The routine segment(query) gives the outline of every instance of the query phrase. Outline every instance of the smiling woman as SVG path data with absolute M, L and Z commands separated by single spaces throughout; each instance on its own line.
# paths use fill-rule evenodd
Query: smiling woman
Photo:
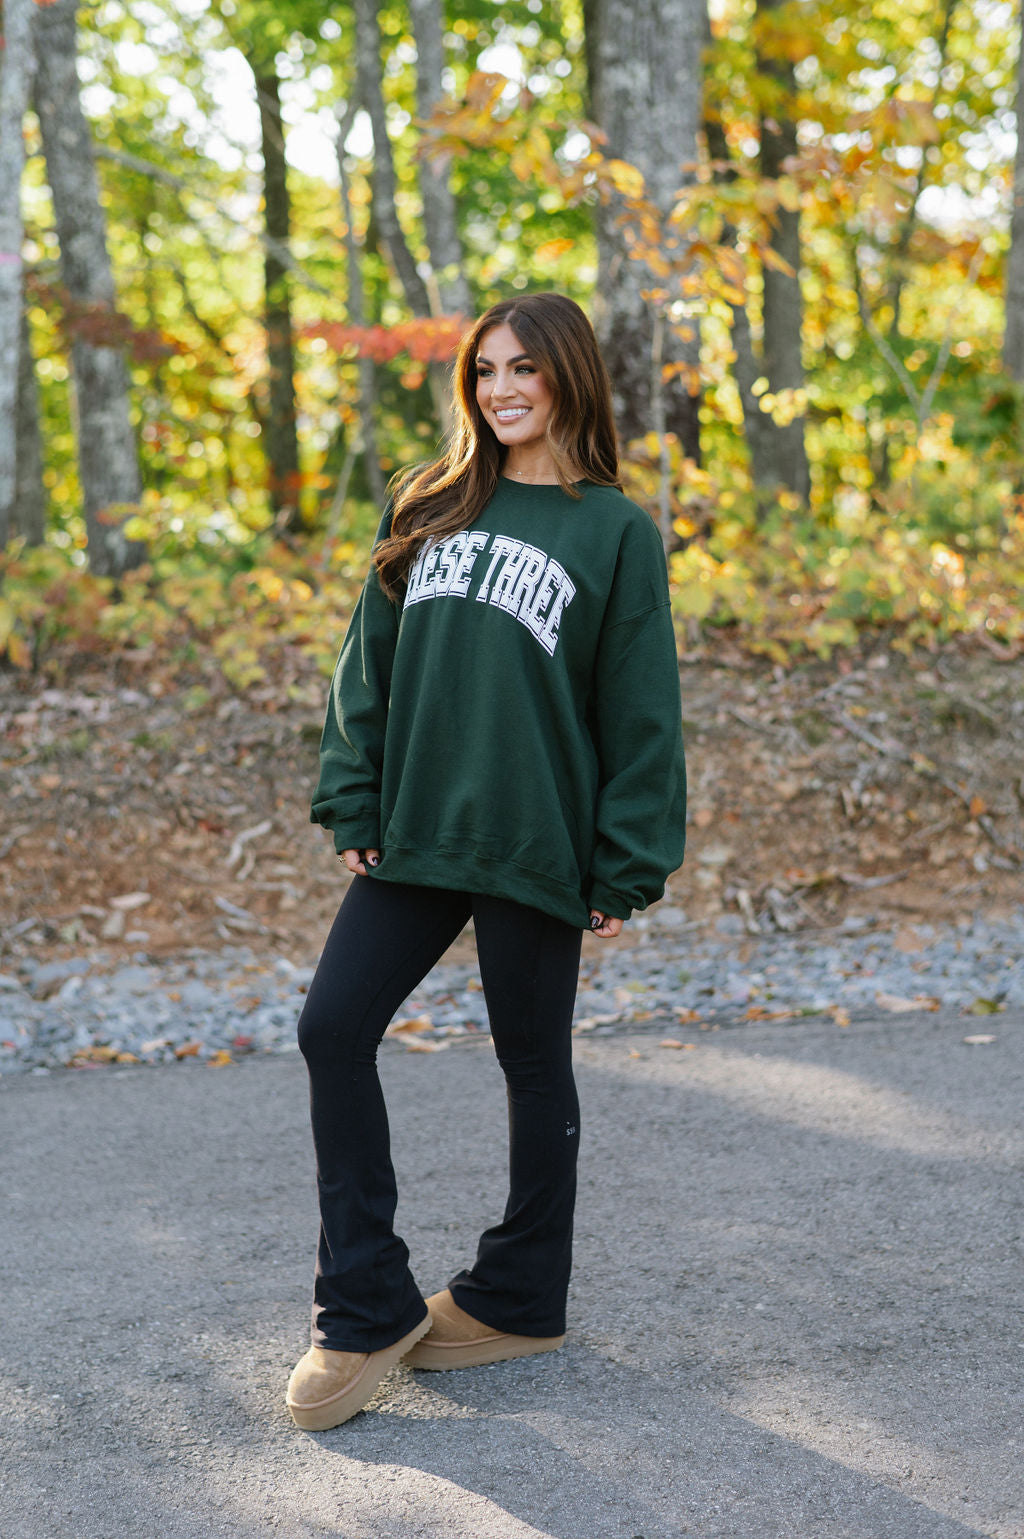
M 311 817 L 333 831 L 336 850 L 354 876 L 325 947 L 299 1022 L 299 1044 L 309 1066 L 322 1226 L 314 1291 L 313 1344 L 291 1375 L 287 1402 L 298 1425 L 323 1430 L 357 1413 L 393 1362 L 429 1369 L 464 1367 L 556 1350 L 564 1339 L 580 1117 L 572 1069 L 572 1020 L 583 929 L 614 940 L 633 911 L 657 900 L 684 853 L 685 795 L 678 670 L 663 549 L 652 519 L 620 492 L 608 380 L 588 319 L 574 302 L 556 293 L 503 301 L 482 316 L 461 344 L 454 375 L 456 426 L 446 454 L 401 482 L 381 524 L 373 564 L 341 652 L 330 695 Z M 472 917 L 493 1042 L 507 1083 L 510 1124 L 510 1190 L 503 1216 L 482 1235 L 475 1260 L 426 1300 L 412 1278 L 407 1249 L 393 1231 L 396 1195 L 375 1054 L 390 1018 Z
M 501 301 L 486 312 L 463 339 L 455 364 L 453 386 L 457 422 L 444 456 L 398 481 L 387 536 L 375 550 L 374 563 L 383 589 L 392 600 L 402 595 L 409 567 L 427 541 L 444 539 L 473 523 L 504 479 L 558 486 L 569 498 L 580 498 L 579 483 L 621 489 L 609 380 L 588 318 L 574 302 L 560 294 L 542 293 Z
M 498 440 L 507 450 L 503 473 L 536 483 L 557 484 L 559 478 L 547 441 L 547 429 L 554 402 L 552 389 L 509 325 L 503 322 L 484 333 L 476 360 L 476 400 L 485 419 Z

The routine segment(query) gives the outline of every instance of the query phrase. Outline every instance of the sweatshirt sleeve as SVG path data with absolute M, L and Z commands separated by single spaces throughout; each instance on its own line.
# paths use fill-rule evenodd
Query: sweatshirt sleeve
M 331 684 L 320 748 L 320 772 L 312 803 L 310 820 L 332 830 L 336 850 L 379 847 L 381 779 L 392 670 L 400 617 L 400 605 L 389 600 L 382 591 L 375 569 L 371 567 L 345 636 Z M 390 508 L 379 527 L 375 544 L 387 536 L 390 526 Z
M 589 907 L 622 919 L 662 897 L 666 879 L 682 862 L 685 843 L 686 785 L 678 663 L 664 557 L 656 530 L 645 515 L 642 525 L 622 547 L 620 565 L 601 636 L 594 681 L 594 729 L 599 768 L 595 847 L 590 870 Z

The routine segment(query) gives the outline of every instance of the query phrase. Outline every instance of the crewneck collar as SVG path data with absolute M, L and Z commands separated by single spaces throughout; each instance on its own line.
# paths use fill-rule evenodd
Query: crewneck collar
M 499 492 L 508 490 L 515 496 L 554 496 L 565 499 L 568 495 L 559 483 L 527 483 L 499 474 L 497 488 Z M 577 490 L 583 490 L 588 483 L 583 480 L 573 483 Z

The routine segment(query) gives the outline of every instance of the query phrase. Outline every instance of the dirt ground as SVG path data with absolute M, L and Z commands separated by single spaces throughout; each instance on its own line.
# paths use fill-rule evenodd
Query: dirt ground
M 682 678 L 690 776 L 690 840 L 686 864 L 670 883 L 668 900 L 692 921 L 710 924 L 731 912 L 749 932 L 829 929 L 854 914 L 886 926 L 949 922 L 971 912 L 1004 913 L 1024 898 L 1024 658 L 1003 660 L 975 646 L 908 658 L 878 642 L 859 656 L 783 670 L 720 646 L 684 660 Z M 239 697 L 220 684 L 121 671 L 111 663 L 67 668 L 58 684 L 14 672 L 0 673 L 0 968 L 30 954 L 52 958 L 101 952 L 112 964 L 139 950 L 158 957 L 183 948 L 250 942 L 298 960 L 314 959 L 345 883 L 328 836 L 307 823 L 326 682 L 314 675 L 285 691 L 266 687 Z

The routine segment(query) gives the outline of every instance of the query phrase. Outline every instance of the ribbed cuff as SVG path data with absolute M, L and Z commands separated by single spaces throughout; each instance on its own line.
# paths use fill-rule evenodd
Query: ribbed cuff
M 595 910 L 607 916 L 619 918 L 626 922 L 632 915 L 633 909 L 622 898 L 610 890 L 595 883 L 588 898 L 588 909 Z

